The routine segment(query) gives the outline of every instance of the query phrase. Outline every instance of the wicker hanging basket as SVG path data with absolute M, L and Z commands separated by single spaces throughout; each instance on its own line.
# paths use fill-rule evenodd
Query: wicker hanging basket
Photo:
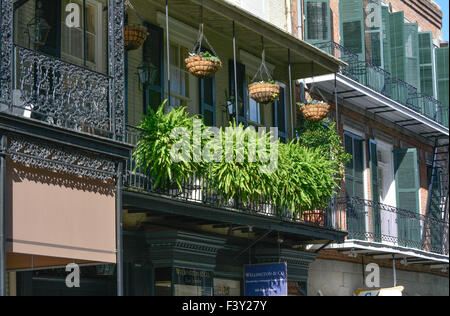
M 331 106 L 329 104 L 325 103 L 319 103 L 315 104 L 311 104 L 303 105 L 300 107 L 300 111 L 306 119 L 313 122 L 317 122 L 321 121 L 326 118 L 329 112 Z
M 147 29 L 145 26 L 137 25 L 126 25 L 124 29 L 124 41 L 125 49 L 129 51 L 130 50 L 135 50 L 142 46 L 145 41 L 146 41 L 147 37 Z
M 212 78 L 218 70 L 222 68 L 222 63 L 219 59 L 215 59 L 202 57 L 198 55 L 194 55 L 185 59 L 186 68 L 191 74 L 199 78 Z
M 274 102 L 279 97 L 280 91 L 280 87 L 278 84 L 274 84 L 266 82 L 259 82 L 248 85 L 248 88 L 250 97 L 260 104 L 266 104 Z

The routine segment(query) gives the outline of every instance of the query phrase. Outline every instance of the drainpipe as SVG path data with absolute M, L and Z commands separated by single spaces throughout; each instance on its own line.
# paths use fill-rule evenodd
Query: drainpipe
M 303 40 L 303 33 L 302 29 L 303 25 L 303 12 L 301 2 L 301 0 L 297 0 L 297 21 L 298 27 L 297 25 L 298 33 L 298 38 L 302 40 Z
M 7 139 L 6 135 L 1 135 L 0 154 L 0 296 L 6 296 L 6 155 Z

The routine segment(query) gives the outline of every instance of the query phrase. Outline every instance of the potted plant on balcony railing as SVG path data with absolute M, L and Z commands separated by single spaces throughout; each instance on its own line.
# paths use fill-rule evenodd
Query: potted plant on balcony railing
M 310 99 L 303 103 L 297 103 L 298 106 L 300 111 L 307 120 L 313 122 L 319 122 L 326 118 L 328 114 L 330 109 L 330 105 L 322 101 L 317 100 L 313 99 Z

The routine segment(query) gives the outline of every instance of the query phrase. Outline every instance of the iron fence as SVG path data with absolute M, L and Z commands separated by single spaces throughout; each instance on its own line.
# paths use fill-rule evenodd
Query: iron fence
M 449 233 L 449 223 L 444 218 L 440 216 L 423 215 L 419 213 L 395 207 L 372 201 L 357 198 L 337 199 L 332 208 L 332 212 L 328 213 L 332 215 L 331 220 L 337 229 L 348 231 L 348 239 L 359 240 L 385 244 L 389 246 L 394 246 L 410 248 L 443 255 L 448 255 L 449 243 L 448 235 Z
M 337 58 L 342 60 L 349 65 L 345 67 L 341 67 L 340 72 L 344 75 L 377 92 L 413 110 L 446 127 L 449 127 L 448 117 L 449 113 L 448 106 L 442 105 L 439 101 L 428 95 L 419 93 L 417 88 L 400 79 L 394 79 L 390 73 L 372 63 L 359 60 L 357 55 L 350 50 L 332 41 L 314 44 L 318 48 Z

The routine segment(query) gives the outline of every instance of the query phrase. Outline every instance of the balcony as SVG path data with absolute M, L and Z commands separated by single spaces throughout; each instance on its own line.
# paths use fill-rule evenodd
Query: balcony
M 392 78 L 390 73 L 368 62 L 362 62 L 358 60 L 358 56 L 339 44 L 332 42 L 315 44 L 315 46 L 340 59 L 347 62 L 348 66 L 340 68 L 340 74 L 365 87 L 410 110 L 432 122 L 444 127 L 448 134 L 448 106 L 442 104 L 430 96 L 418 93 L 418 89 L 401 80 Z M 347 85 L 341 95 L 344 100 L 354 98 L 363 97 L 359 94 L 349 95 L 349 85 Z M 396 122 L 406 122 L 408 127 L 415 123 L 411 119 L 407 119 L 402 114 Z M 369 107 L 368 110 L 375 110 L 384 109 L 380 113 L 393 112 L 397 110 L 389 110 L 385 107 Z M 335 90 L 329 87 L 330 93 Z M 326 80 L 331 81 L 331 77 Z M 309 80 L 309 84 L 314 80 Z
M 329 225 L 334 226 L 339 229 L 348 231 L 348 240 L 363 241 L 373 245 L 382 245 L 388 248 L 395 248 L 423 252 L 447 257 L 448 262 L 449 248 L 449 225 L 448 218 L 444 218 L 441 214 L 432 214 L 422 215 L 418 213 L 371 201 L 355 198 L 348 199 L 338 199 L 332 207 L 333 211 L 328 213 L 332 215 L 325 220 Z
M 122 1 L 112 1 L 104 2 L 104 8 L 107 13 L 107 19 L 102 20 L 103 12 L 95 6 L 95 16 L 97 23 L 96 45 L 94 51 L 88 53 L 87 44 L 80 40 L 66 43 L 70 29 L 55 22 L 63 17 L 64 8 L 57 8 L 50 14 L 46 9 L 46 18 L 54 32 L 42 43 L 34 43 L 27 34 L 29 19 L 36 18 L 39 14 L 34 1 L 20 1 L 6 0 L 1 3 L 2 21 L 0 28 L 1 41 L 0 78 L 0 112 L 30 121 L 39 121 L 48 126 L 89 134 L 109 139 L 122 140 L 124 136 L 125 108 L 124 84 L 125 80 L 123 34 L 123 18 L 124 6 Z
M 311 230 L 326 231 L 330 234 L 336 234 L 340 236 L 337 240 L 343 241 L 343 237 L 346 233 L 332 222 L 325 219 L 329 218 L 326 211 L 317 211 L 305 212 L 300 216 L 293 217 L 290 211 L 286 209 L 281 209 L 274 204 L 262 202 L 260 203 L 246 203 L 239 199 L 226 200 L 221 196 L 213 192 L 209 189 L 211 180 L 194 177 L 183 183 L 181 189 L 175 186 L 168 185 L 166 188 L 155 187 L 155 180 L 149 177 L 144 169 L 137 165 L 138 158 L 135 154 L 131 154 L 124 173 L 124 186 L 127 192 L 149 195 L 166 200 L 182 203 L 184 212 L 187 212 L 187 207 L 199 208 L 208 207 L 208 212 L 213 218 L 215 216 L 213 210 L 223 210 L 225 218 L 245 214 L 246 216 L 250 215 L 251 222 L 257 227 L 258 220 L 267 221 L 272 220 L 283 225 L 287 223 L 295 225 L 307 225 Z M 127 131 L 127 142 L 136 146 L 140 138 L 140 130 L 134 127 L 128 126 Z M 146 203 L 146 207 L 152 208 L 151 203 Z M 133 200 L 137 200 L 137 196 L 133 194 Z M 276 226 L 271 223 L 271 227 Z M 193 215 L 194 211 L 189 214 Z

